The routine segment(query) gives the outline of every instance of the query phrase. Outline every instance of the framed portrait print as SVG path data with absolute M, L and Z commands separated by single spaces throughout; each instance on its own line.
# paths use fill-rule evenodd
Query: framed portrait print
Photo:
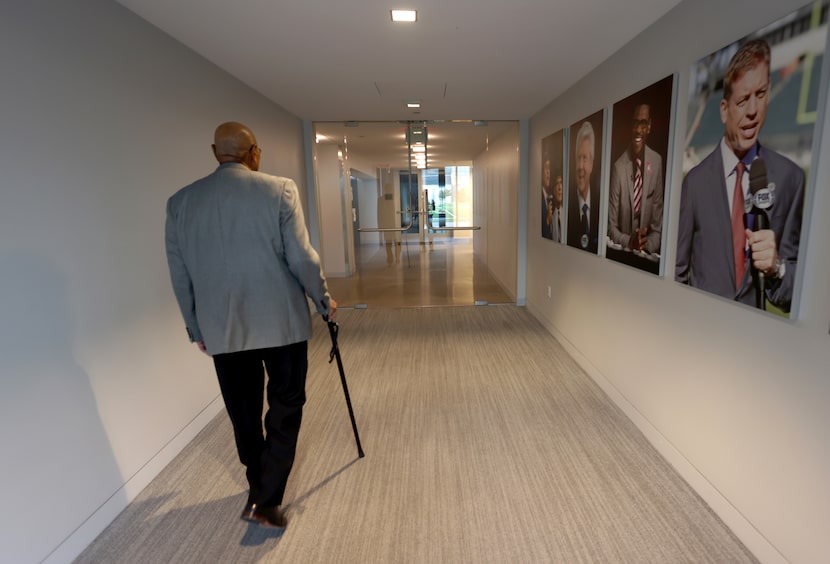
M 563 242 L 564 212 L 563 206 L 564 200 L 564 189 L 563 185 L 564 173 L 564 130 L 560 130 L 542 139 L 541 144 L 542 166 L 541 177 L 542 181 L 541 194 L 541 236 L 558 243 Z
M 805 7 L 697 61 L 691 69 L 688 120 L 685 143 L 675 271 L 675 281 L 752 308 L 787 317 L 793 312 L 797 270 L 806 231 L 802 231 L 803 208 L 813 156 L 813 133 L 817 113 L 821 65 L 816 63 L 825 56 L 826 26 L 819 30 L 813 11 L 821 6 L 817 3 Z
M 567 245 L 597 255 L 599 244 L 599 223 L 601 203 L 599 181 L 601 177 L 603 136 L 604 109 L 576 122 L 570 127 L 569 154 L 569 175 L 567 226 Z
M 606 257 L 655 274 L 659 274 L 666 215 L 664 211 L 667 162 L 673 94 L 674 76 L 669 76 L 613 104 L 611 129 L 610 178 L 607 194 L 608 222 L 606 240 Z

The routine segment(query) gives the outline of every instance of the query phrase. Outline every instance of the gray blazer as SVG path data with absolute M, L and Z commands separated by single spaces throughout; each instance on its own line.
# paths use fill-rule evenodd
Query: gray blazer
M 166 241 L 167 258 L 173 286 L 191 341 L 204 341 L 208 354 L 216 354 L 286 345 L 311 339 L 311 317 L 306 294 L 312 299 L 319 313 L 326 314 L 330 305 L 330 298 L 318 255 L 310 243 L 297 188 L 293 180 L 252 171 L 242 164 L 224 163 L 211 174 L 178 191 L 167 202 Z
M 631 234 L 634 230 L 633 206 L 634 198 L 634 164 L 627 149 L 616 161 L 612 169 L 609 196 L 608 221 L 608 235 L 612 241 L 625 247 L 629 245 Z M 646 250 L 651 253 L 659 253 L 661 244 L 663 215 L 663 176 L 661 156 L 646 145 L 644 149 L 643 178 L 643 188 L 640 213 L 640 226 L 648 226 L 647 243 Z

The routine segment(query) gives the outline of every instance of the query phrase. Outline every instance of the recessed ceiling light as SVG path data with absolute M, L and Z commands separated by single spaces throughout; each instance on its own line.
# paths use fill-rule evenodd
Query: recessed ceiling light
M 407 107 L 410 108 L 420 108 L 421 106 L 420 102 L 414 101 L 410 101 L 412 102 L 407 102 Z
M 391 10 L 391 15 L 392 21 L 397 22 L 413 22 L 417 21 L 417 12 L 414 10 Z

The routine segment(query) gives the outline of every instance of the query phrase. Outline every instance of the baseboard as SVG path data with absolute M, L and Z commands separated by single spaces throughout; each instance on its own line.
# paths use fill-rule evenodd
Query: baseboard
M 487 264 L 487 271 L 490 276 L 496 283 L 499 287 L 511 300 L 519 305 L 524 305 L 524 303 L 518 303 L 517 300 L 515 291 L 511 291 L 493 271 Z
M 183 428 L 137 472 L 131 477 L 94 512 L 86 519 L 41 562 L 47 564 L 58 564 L 71 563 L 91 543 L 182 450 L 224 407 L 221 396 L 217 396 L 195 417 Z
M 772 564 L 788 564 L 788 561 L 738 509 L 627 399 L 563 334 L 556 329 L 535 306 L 527 304 L 528 310 L 557 340 L 571 356 L 640 430 L 647 439 L 681 476 L 710 507 L 726 525 L 761 562 Z

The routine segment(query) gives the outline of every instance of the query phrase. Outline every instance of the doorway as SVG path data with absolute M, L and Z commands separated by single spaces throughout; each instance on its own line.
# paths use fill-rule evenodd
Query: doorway
M 352 206 L 342 216 L 353 223 L 355 270 L 347 276 L 327 276 L 331 293 L 342 307 L 403 307 L 515 303 L 518 181 L 518 122 L 484 122 L 417 122 L 418 137 L 411 135 L 410 123 L 394 122 L 315 122 L 316 146 L 336 145 L 337 151 L 317 151 L 314 156 L 338 154 L 340 170 L 348 174 Z M 415 156 L 409 143 L 414 137 L 425 141 Z M 337 229 L 330 225 L 321 225 L 320 229 Z M 321 254 L 333 251 L 323 247 Z
M 419 200 L 419 176 L 416 171 L 406 170 L 401 170 L 399 174 L 400 198 L 400 227 L 406 230 L 401 232 L 407 234 L 412 233 L 416 234 L 420 232 L 420 221 L 418 221 L 420 213 Z

